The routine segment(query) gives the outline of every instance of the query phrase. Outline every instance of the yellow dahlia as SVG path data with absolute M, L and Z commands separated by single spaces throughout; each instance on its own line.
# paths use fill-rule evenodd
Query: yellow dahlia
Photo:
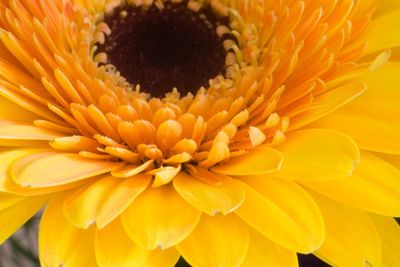
M 0 9 L 0 243 L 5 240 L 40 209 L 44 207 L 39 233 L 39 255 L 42 266 L 56 267 L 117 266 L 174 266 L 181 256 L 192 266 L 298 266 L 296 253 L 315 255 L 333 266 L 400 266 L 400 228 L 392 217 L 400 216 L 400 2 L 396 0 L 170 0 L 1 0 Z

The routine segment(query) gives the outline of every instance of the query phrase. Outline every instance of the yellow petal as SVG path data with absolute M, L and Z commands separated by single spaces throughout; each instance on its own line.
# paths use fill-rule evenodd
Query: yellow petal
M 330 89 L 322 94 L 319 95 L 314 98 L 313 103 L 315 107 L 298 115 L 291 118 L 289 126 L 289 131 L 296 130 L 313 122 L 341 108 L 346 104 L 350 102 L 361 95 L 365 92 L 367 88 L 365 83 L 362 80 L 361 82 L 347 83 L 343 85 L 336 88 Z
M 244 175 L 254 175 L 268 173 L 279 169 L 281 165 L 282 161 L 282 157 L 281 153 L 277 150 L 266 145 L 262 145 L 252 150 L 247 154 L 242 156 L 236 157 L 230 159 L 226 162 L 212 168 L 211 170 L 216 173 L 220 174 L 237 176 Z
M 313 183 L 303 183 L 312 189 L 343 203 L 360 209 L 388 216 L 400 216 L 400 170 L 399 170 L 373 154 L 366 152 L 362 152 L 360 164 L 355 169 L 352 176 L 333 181 Z
M 33 197 L 22 199 L 22 200 L 17 197 L 13 199 L 16 202 L 12 205 L 3 205 L 6 203 L 2 203 L 2 206 L 0 210 L 0 245 L 25 223 L 25 222 L 38 212 L 39 209 L 43 207 L 50 197 L 46 196 L 40 196 L 38 197 Z M 9 204 L 11 204 L 9 201 L 12 201 L 12 199 L 8 199 Z M 4 201 L 3 197 L 1 200 Z
M 15 161 L 10 168 L 10 174 L 15 181 L 22 186 L 31 187 L 45 187 L 57 185 L 62 185 L 109 172 L 123 166 L 124 163 L 116 162 L 110 162 L 98 160 L 94 160 L 83 158 L 76 154 L 70 153 L 44 152 L 30 155 L 21 158 Z
M 0 192 L 0 210 L 3 210 L 18 203 L 19 202 L 23 201 L 25 198 L 21 196 Z
M 242 178 L 247 184 L 243 184 L 247 194 L 244 203 L 235 211 L 244 221 L 255 229 L 261 234 L 282 246 L 290 250 L 305 253 L 313 252 L 320 246 L 324 238 L 324 227 L 321 215 L 313 199 L 299 186 L 293 182 L 287 181 L 274 180 L 263 177 L 251 177 L 247 178 Z M 251 186 L 247 185 L 248 182 Z
M 1 96 L 0 97 L 0 120 L 21 121 L 27 122 L 31 122 L 38 118 L 37 116 L 30 112 L 24 109 L 12 102 L 8 100 Z
M 372 151 L 400 155 L 400 111 L 399 107 L 400 99 L 400 91 L 398 87 L 400 83 L 400 63 L 390 63 L 379 69 L 359 78 L 367 83 L 368 89 L 365 93 L 337 111 L 314 123 L 311 127 L 328 128 L 335 129 L 345 133 L 352 137 L 359 144 L 360 148 Z
M 376 17 L 390 13 L 390 12 L 395 10 L 400 9 L 400 2 L 396 0 L 385 0 L 383 1 L 379 1 L 379 5 L 378 5 L 376 10 L 373 15 Z
M 379 266 L 381 255 L 381 246 L 379 237 L 376 228 L 366 213 L 343 205 L 320 195 L 313 193 L 312 195 L 318 204 L 322 213 L 326 227 L 326 236 L 323 245 L 314 253 L 328 263 L 334 266 L 350 266 L 354 267 Z
M 62 206 L 65 196 L 59 195 L 51 200 L 42 217 L 39 232 L 39 255 L 41 266 L 53 266 L 74 267 L 78 266 L 93 267 L 97 266 L 95 261 L 94 246 L 94 227 L 90 228 L 87 230 L 83 230 L 75 227 L 63 216 Z
M 212 217 L 207 215 L 203 215 L 196 229 L 181 243 L 177 247 L 178 250 L 188 263 L 193 266 L 204 267 L 212 266 L 229 267 L 239 266 L 244 259 L 248 248 L 249 238 L 248 227 L 234 215 L 227 215 L 225 216 L 219 215 Z
M 382 246 L 382 253 L 381 266 L 400 266 L 400 227 L 394 218 L 370 214 L 370 217 L 374 223 L 379 234 Z
M 134 244 L 132 240 L 127 235 L 121 223 L 119 217 L 102 229 L 96 231 L 95 246 L 97 261 L 100 267 L 109 267 L 113 266 L 117 267 L 130 266 L 147 266 L 145 265 L 151 255 L 150 250 L 146 250 Z
M 23 196 L 31 196 L 47 194 L 59 191 L 63 191 L 71 188 L 79 186 L 87 182 L 87 180 L 80 181 L 64 185 L 42 188 L 26 188 L 19 185 L 12 179 L 8 173 L 9 168 L 13 162 L 22 157 L 25 156 L 43 152 L 49 150 L 41 149 L 17 149 L 9 150 L 5 150 L 0 152 L 0 191 L 7 192 Z
M 272 267 L 298 267 L 298 262 L 296 252 L 287 250 L 280 246 L 274 243 L 261 235 L 254 230 L 250 230 L 250 239 L 249 246 L 244 262 L 240 265 L 243 267 L 265 266 Z
M 174 266 L 179 258 L 179 255 L 175 249 L 159 250 L 161 249 L 151 250 L 146 250 L 136 245 L 127 235 L 121 223 L 119 218 L 118 218 L 102 229 L 96 231 L 95 243 L 96 257 L 99 267 L 125 267 L 138 266 L 155 267 Z
M 372 21 L 369 32 L 368 32 L 366 37 L 367 41 L 367 46 L 364 52 L 365 56 L 366 55 L 382 50 L 393 47 L 400 46 L 400 20 L 398 19 L 400 15 L 400 10 L 393 10 L 395 11 L 386 14 Z M 376 37 L 379 36 L 379 38 Z
M 183 198 L 193 206 L 202 211 L 212 216 L 219 212 L 225 215 L 232 212 L 239 207 L 244 200 L 245 197 L 244 190 L 241 185 L 236 180 L 226 176 L 218 175 L 218 176 L 223 185 L 214 186 L 201 181 L 182 171 L 173 181 L 173 186 L 180 195 Z
M 147 249 L 154 249 L 158 247 L 165 249 L 173 246 L 177 244 L 187 237 L 193 230 L 196 226 L 202 213 L 188 204 L 177 194 L 172 186 L 167 185 L 156 188 L 149 188 L 140 195 L 125 211 L 121 216 L 124 227 L 131 239 L 140 246 Z
M 99 209 L 96 217 L 96 221 L 97 227 L 101 229 L 103 227 L 113 220 L 119 215 L 141 194 L 148 186 L 151 180 L 151 176 L 140 174 L 125 180 L 121 182 L 110 191 L 107 197 Z
M 63 134 L 44 129 L 36 127 L 32 125 L 6 121 L 0 121 L 0 139 L 5 140 L 52 140 L 56 138 L 63 137 Z
M 283 155 L 284 159 L 282 167 L 279 171 L 268 174 L 269 177 L 306 181 L 322 181 L 338 179 L 345 177 L 350 176 L 355 166 L 359 160 L 359 150 L 356 143 L 349 137 L 337 131 L 322 129 L 310 129 L 293 132 L 288 134 L 285 142 L 276 148 L 280 150 Z
M 102 202 L 107 198 L 109 194 L 117 184 L 121 182 L 121 179 L 110 176 L 100 177 L 98 181 L 86 187 L 81 188 L 76 191 L 72 193 L 66 198 L 63 206 L 65 217 L 73 224 L 77 227 L 86 229 L 96 221 L 97 213 L 101 206 Z

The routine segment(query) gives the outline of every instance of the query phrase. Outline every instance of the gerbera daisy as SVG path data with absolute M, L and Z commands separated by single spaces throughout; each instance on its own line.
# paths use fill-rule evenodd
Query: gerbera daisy
M 393 218 L 400 215 L 400 5 L 398 1 L 359 0 L 187 0 L 92 0 L 1 0 L 0 8 L 0 242 L 4 241 L 35 213 L 44 207 L 39 233 L 39 255 L 42 266 L 173 266 L 181 256 L 192 266 L 298 266 L 296 253 L 315 255 L 333 266 L 400 266 L 400 229 Z

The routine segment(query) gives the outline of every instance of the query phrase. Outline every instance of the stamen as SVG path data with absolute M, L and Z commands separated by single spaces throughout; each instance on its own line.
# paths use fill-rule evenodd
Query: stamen
M 98 54 L 103 53 L 107 54 L 107 63 L 115 66 L 117 71 L 133 85 L 140 85 L 142 91 L 149 93 L 154 97 L 164 97 L 166 93 L 170 92 L 176 87 L 181 95 L 185 95 L 190 92 L 195 95 L 201 87 L 208 88 L 209 80 L 226 73 L 226 50 L 223 45 L 224 39 L 232 37 L 227 26 L 230 21 L 211 6 L 203 6 L 196 11 L 187 1 L 179 3 L 171 2 L 165 2 L 161 8 L 156 5 L 135 7 L 128 5 L 118 7 L 105 16 L 105 21 L 111 29 L 111 33 L 106 39 L 104 44 L 99 44 Z

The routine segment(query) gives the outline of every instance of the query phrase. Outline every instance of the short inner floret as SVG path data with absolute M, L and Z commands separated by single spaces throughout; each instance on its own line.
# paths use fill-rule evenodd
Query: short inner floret
M 142 91 L 149 93 L 154 97 L 162 97 L 171 90 L 176 87 L 182 96 L 190 92 L 194 95 L 202 85 L 207 88 L 210 80 L 219 75 L 225 75 L 225 62 L 226 52 L 223 46 L 224 36 L 219 36 L 216 31 L 217 26 L 229 23 L 227 18 L 215 14 L 211 7 L 204 7 L 198 11 L 193 11 L 187 7 L 187 2 L 177 3 L 165 2 L 161 8 L 153 4 L 147 8 L 127 5 L 116 8 L 109 14 L 105 15 L 105 21 L 111 29 L 111 33 L 106 39 L 104 44 L 99 45 L 98 51 L 107 53 L 107 63 L 113 65 L 128 82 L 134 86 L 140 85 Z

